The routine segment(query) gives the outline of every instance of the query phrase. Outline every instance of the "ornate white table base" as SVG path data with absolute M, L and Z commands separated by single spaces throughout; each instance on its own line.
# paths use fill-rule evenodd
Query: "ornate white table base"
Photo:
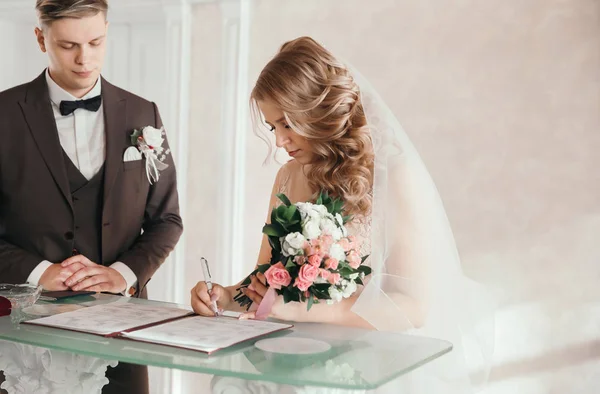
M 119 363 L 115 361 L 110 361 L 92 357 L 0 340 L 0 370 L 4 371 L 6 380 L 0 387 L 10 394 L 76 394 L 87 393 L 100 394 L 103 386 L 109 383 L 105 375 L 108 366 L 114 367 Z
M 212 394 L 366 394 L 370 392 L 361 390 L 353 390 L 313 387 L 299 387 L 274 383 L 273 382 L 253 381 L 230 377 L 214 376 L 211 381 L 211 389 Z

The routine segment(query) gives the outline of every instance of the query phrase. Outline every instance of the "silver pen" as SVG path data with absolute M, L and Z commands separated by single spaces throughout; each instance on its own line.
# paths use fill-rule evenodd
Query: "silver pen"
M 207 285 L 208 292 L 212 297 L 212 289 L 213 287 L 212 282 L 212 278 L 210 272 L 209 266 L 208 265 L 208 261 L 203 257 L 201 257 L 201 263 L 203 271 L 205 282 Z M 216 301 L 212 301 L 211 308 L 212 310 L 215 314 L 215 316 L 219 316 L 219 310 Z

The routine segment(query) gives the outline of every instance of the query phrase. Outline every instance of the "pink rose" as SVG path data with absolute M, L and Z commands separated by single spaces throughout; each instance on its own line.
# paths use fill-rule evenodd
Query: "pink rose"
M 321 245 L 323 249 L 328 250 L 329 250 L 334 241 L 332 236 L 330 235 L 323 235 L 319 238 L 321 239 Z
M 311 264 L 304 264 L 300 269 L 298 275 L 294 284 L 296 287 L 302 291 L 306 291 L 313 283 L 317 277 L 320 271 L 319 268 Z
M 325 268 L 330 269 L 336 270 L 338 266 L 339 263 L 337 259 L 333 258 L 329 257 L 331 258 L 326 259 L 325 264 Z
M 266 278 L 268 284 L 275 289 L 281 289 L 282 286 L 288 286 L 291 281 L 291 277 L 289 273 L 281 262 L 279 262 L 276 264 L 271 266 L 264 274 Z
M 340 281 L 341 277 L 339 273 L 331 273 L 327 279 L 330 284 L 334 285 L 338 283 Z
M 327 280 L 331 274 L 331 272 L 329 270 L 325 269 L 320 269 L 320 273 L 319 274 L 322 278 Z
M 302 265 L 306 263 L 306 257 L 304 256 L 296 256 L 294 259 L 294 261 L 296 264 L 301 266 Z
M 304 254 L 307 256 L 314 255 L 312 254 L 317 254 L 320 250 L 320 245 L 319 248 L 314 247 L 312 243 L 308 243 L 306 247 L 304 249 Z
M 346 238 L 343 238 L 338 241 L 338 245 L 339 245 L 343 248 L 344 252 L 347 252 L 351 250 L 352 249 L 352 245 L 350 241 Z
M 299 278 L 296 278 L 294 285 L 295 286 L 300 290 L 302 291 L 306 291 L 312 284 L 312 282 L 310 282 L 304 281 Z M 303 266 L 307 266 L 309 265 L 305 265 Z
M 320 266 L 323 259 L 323 256 L 320 254 L 315 254 L 308 257 L 308 263 L 313 266 L 318 267 Z
M 347 256 L 347 261 L 349 264 L 351 268 L 356 269 L 360 266 L 361 262 L 361 258 L 359 254 L 354 250 L 352 250 Z

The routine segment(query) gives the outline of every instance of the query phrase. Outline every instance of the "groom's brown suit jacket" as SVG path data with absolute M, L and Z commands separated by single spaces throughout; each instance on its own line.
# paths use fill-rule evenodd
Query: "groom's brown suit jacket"
M 77 252 L 74 241 L 78 235 L 75 216 L 77 200 L 72 194 L 65 157 L 60 143 L 44 73 L 31 82 L 0 93 L 0 283 L 24 283 L 34 268 L 43 260 L 59 263 Z M 160 172 L 160 180 L 151 185 L 146 177 L 145 160 L 123 162 L 124 151 L 131 146 L 131 134 L 134 129 L 146 126 L 163 127 L 156 105 L 110 84 L 102 77 L 102 99 L 105 123 L 106 151 L 100 202 L 97 235 L 99 240 L 98 264 L 109 265 L 117 261 L 124 262 L 139 278 L 135 295 L 144 297 L 146 284 L 176 245 L 183 229 L 179 211 L 175 166 L 171 154 L 167 154 L 164 162 L 170 167 Z M 166 139 L 163 148 L 169 149 Z

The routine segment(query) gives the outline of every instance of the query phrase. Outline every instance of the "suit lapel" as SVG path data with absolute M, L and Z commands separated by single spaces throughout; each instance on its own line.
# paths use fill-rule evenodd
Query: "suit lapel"
M 72 205 L 68 180 L 56 123 L 54 116 L 50 99 L 44 71 L 40 76 L 30 83 L 25 100 L 20 105 L 24 114 L 25 118 L 39 151 L 54 179 L 54 180 L 72 209 Z
M 126 100 L 121 97 L 117 88 L 107 82 L 102 77 L 102 95 L 104 111 L 106 144 L 106 154 L 104 184 L 104 206 L 106 206 L 108 197 L 117 177 L 122 165 L 124 151 L 127 145 L 129 138 L 128 132 L 125 128 L 126 124 Z

